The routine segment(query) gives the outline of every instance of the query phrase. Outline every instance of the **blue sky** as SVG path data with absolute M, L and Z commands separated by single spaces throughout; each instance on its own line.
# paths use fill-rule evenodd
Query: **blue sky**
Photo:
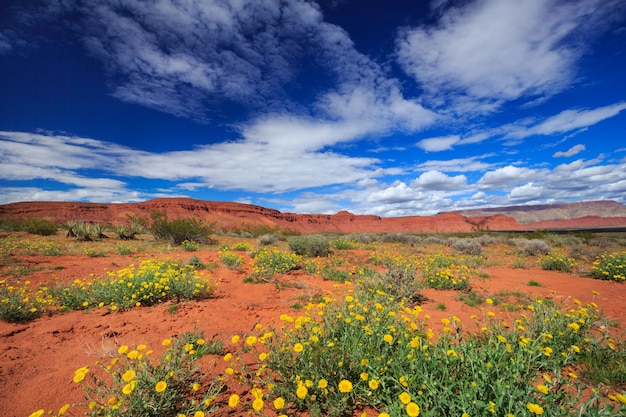
M 0 12 L 0 204 L 21 201 L 135 202 L 160 197 L 181 197 L 249 203 L 296 213 L 334 213 L 340 210 L 385 216 L 424 215 L 471 208 L 611 199 L 626 204 L 626 4 L 620 0 L 482 0 L 478 1 L 356 0 L 221 0 L 4 0 Z

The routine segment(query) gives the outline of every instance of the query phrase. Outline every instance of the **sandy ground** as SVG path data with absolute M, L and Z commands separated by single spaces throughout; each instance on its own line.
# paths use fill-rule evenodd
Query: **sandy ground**
M 74 371 L 81 366 L 92 365 L 98 360 L 107 358 L 109 353 L 122 344 L 133 345 L 142 343 L 157 347 L 162 339 L 196 329 L 205 331 L 205 339 L 217 338 L 227 340 L 233 335 L 251 331 L 256 323 L 269 323 L 283 313 L 298 314 L 290 307 L 294 302 L 337 290 L 335 283 L 299 271 L 279 278 L 294 285 L 282 289 L 272 284 L 246 284 L 242 282 L 248 272 L 217 268 L 210 275 L 219 284 L 213 296 L 206 300 L 180 303 L 173 314 L 169 303 L 157 306 L 136 308 L 129 311 L 112 313 L 104 309 L 73 312 L 41 318 L 26 324 L 11 324 L 0 322 L 0 417 L 23 417 L 40 408 L 57 411 L 64 403 L 81 402 L 83 393 L 78 384 L 71 383 Z M 549 297 L 558 300 L 573 297 L 584 303 L 594 301 L 604 309 L 605 315 L 622 323 L 626 323 L 626 285 L 533 268 L 519 270 L 501 265 L 482 268 L 488 277 L 472 280 L 472 289 L 480 293 L 494 294 L 503 290 L 524 292 L 532 296 Z M 38 282 L 49 282 L 54 272 L 59 280 L 70 281 L 76 278 L 86 279 L 92 274 L 103 277 L 105 271 L 116 270 L 139 260 L 117 255 L 95 258 L 80 255 L 53 257 L 28 257 L 28 261 L 39 266 L 52 265 L 65 267 L 61 270 L 32 273 L 29 278 L 35 286 Z M 422 293 L 428 300 L 421 306 L 435 324 L 440 318 L 456 315 L 471 328 L 471 315 L 482 313 L 481 307 L 471 307 L 458 300 L 458 292 L 426 290 Z M 201 251 L 194 253 L 205 263 L 218 262 L 215 251 Z M 181 252 L 156 255 L 161 257 L 189 259 L 190 253 Z M 527 285 L 530 280 L 538 282 L 540 287 Z M 441 302 L 446 306 L 445 311 L 441 309 Z

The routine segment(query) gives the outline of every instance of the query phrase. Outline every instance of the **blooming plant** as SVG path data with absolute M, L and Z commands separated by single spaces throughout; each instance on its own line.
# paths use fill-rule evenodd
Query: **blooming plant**
M 109 279 L 86 282 L 77 278 L 69 285 L 52 288 L 43 285 L 37 289 L 31 288 L 28 280 L 19 285 L 10 285 L 5 281 L 0 281 L 0 319 L 12 322 L 23 322 L 37 318 L 46 312 L 77 310 L 99 307 L 106 307 L 113 310 L 152 305 L 172 299 L 196 299 L 206 297 L 213 291 L 214 285 L 212 281 L 203 276 L 191 265 L 184 266 L 172 261 L 152 260 L 143 261 L 138 267 L 132 266 L 108 273 Z
M 279 274 L 283 274 L 295 269 L 299 268 L 302 261 L 302 257 L 296 254 L 276 249 L 268 250 L 262 249 L 255 253 L 251 259 L 252 273 L 251 277 L 253 281 L 267 279 Z
M 437 254 L 427 258 L 423 264 L 422 270 L 423 282 L 426 287 L 437 289 L 449 289 L 462 290 L 467 288 L 471 277 L 474 272 L 470 267 L 465 264 L 463 259 L 455 258 L 441 254 Z
M 257 370 L 229 368 L 238 381 L 250 374 L 249 384 L 261 390 L 249 400 L 240 397 L 234 408 L 255 410 L 254 401 L 262 398 L 274 406 L 277 413 L 290 414 L 305 410 L 314 416 L 347 416 L 360 407 L 368 407 L 390 416 L 494 415 L 498 416 L 540 414 L 546 416 L 576 416 L 581 408 L 591 415 L 614 417 L 624 410 L 619 396 L 604 389 L 590 390 L 573 370 L 585 352 L 611 342 L 607 335 L 593 328 L 600 319 L 595 304 L 581 305 L 575 301 L 573 308 L 543 300 L 528 305 L 510 325 L 489 310 L 482 320 L 476 318 L 480 331 L 468 337 L 460 331 L 461 321 L 454 316 L 442 320 L 437 332 L 418 307 L 409 308 L 398 302 L 396 298 L 379 290 L 364 290 L 358 287 L 337 301 L 329 295 L 324 300 L 307 306 L 305 314 L 299 316 L 281 315 L 281 329 L 259 327 L 259 335 L 233 339 L 236 350 L 248 351 L 256 349 L 260 361 Z M 239 354 L 235 351 L 224 357 L 231 363 L 242 363 L 233 359 Z
M 626 282 L 626 252 L 619 253 L 600 256 L 593 264 L 593 270 L 592 274 L 596 278 L 604 280 L 609 280 L 619 282 Z
M 208 351 L 201 332 L 188 332 L 177 338 L 163 340 L 162 344 L 163 354 L 159 357 L 153 357 L 153 351 L 143 344 L 132 347 L 124 345 L 119 347 L 117 354 L 109 363 L 99 365 L 93 368 L 85 366 L 75 371 L 73 382 L 82 385 L 85 394 L 87 411 L 85 415 L 91 416 L 130 417 L 193 416 L 202 416 L 216 410 L 215 400 L 223 386 L 219 381 L 208 379 L 199 364 L 199 359 L 206 355 Z
M 220 260 L 222 261 L 227 268 L 240 270 L 244 262 L 243 256 L 236 254 L 229 250 L 221 250 L 219 253 Z
M 571 272 L 575 268 L 576 264 L 576 260 L 572 258 L 569 258 L 557 253 L 552 252 L 539 259 L 539 262 L 542 269 L 547 270 L 565 272 Z

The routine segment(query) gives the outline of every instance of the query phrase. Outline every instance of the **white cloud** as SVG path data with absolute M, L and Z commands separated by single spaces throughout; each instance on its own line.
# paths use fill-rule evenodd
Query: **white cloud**
M 582 144 L 577 144 L 568 150 L 564 152 L 562 151 L 555 152 L 552 156 L 556 158 L 563 157 L 570 157 L 575 155 L 585 150 L 586 150 L 586 146 Z
M 488 112 L 497 109 L 501 102 L 527 97 L 532 99 L 539 95 L 551 95 L 562 90 L 572 82 L 576 73 L 574 65 L 584 51 L 584 39 L 594 24 L 608 17 L 618 3 L 593 0 L 563 2 L 552 0 L 485 0 L 472 2 L 463 2 L 461 6 L 447 9 L 435 27 L 423 27 L 408 28 L 400 32 L 397 42 L 398 60 L 408 75 L 412 75 L 429 94 L 434 103 L 452 100 L 458 111 Z M 461 95 L 449 96 L 450 91 Z
M 513 125 L 503 127 L 503 130 L 507 131 L 505 137 L 509 138 L 522 139 L 534 135 L 549 135 L 560 134 L 587 127 L 594 125 L 602 121 L 616 116 L 626 109 L 626 101 L 617 103 L 592 109 L 565 110 L 554 116 L 535 124 L 523 121 Z
M 427 152 L 436 152 L 448 150 L 452 149 L 454 144 L 458 143 L 460 139 L 456 134 L 452 136 L 438 137 L 425 139 L 421 140 L 416 145 Z
M 444 191 L 453 191 L 463 189 L 466 185 L 467 179 L 465 175 L 449 176 L 439 171 L 427 171 L 422 174 L 410 184 L 413 187 L 421 190 Z
M 546 190 L 544 187 L 535 185 L 531 181 L 530 183 L 517 187 L 513 188 L 510 193 L 509 196 L 510 201 L 516 203 L 526 203 L 534 201 L 539 201 L 544 198 L 548 198 L 552 192 L 550 190 Z
M 419 171 L 431 171 L 435 170 L 445 172 L 479 172 L 488 170 L 493 165 L 482 161 L 482 160 L 494 155 L 490 154 L 485 155 L 465 158 L 458 158 L 447 160 L 429 160 L 419 164 L 415 169 Z
M 543 177 L 548 173 L 548 169 L 541 169 L 537 170 L 528 168 L 521 168 L 509 165 L 508 166 L 491 171 L 484 174 L 477 184 L 482 190 L 491 189 L 510 189 L 515 185 Z

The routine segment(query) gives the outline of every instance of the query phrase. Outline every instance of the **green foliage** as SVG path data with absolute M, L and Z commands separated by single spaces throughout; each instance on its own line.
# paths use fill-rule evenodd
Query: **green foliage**
M 178 245 L 182 244 L 185 241 L 200 243 L 211 243 L 210 235 L 214 232 L 214 224 L 208 224 L 200 219 L 194 218 L 190 219 L 180 218 L 172 220 L 168 220 L 164 214 L 160 212 L 153 212 L 151 215 L 152 224 L 150 230 L 156 240 L 168 240 Z
M 276 249 L 269 251 L 265 249 L 261 249 L 253 255 L 251 262 L 252 266 L 252 274 L 250 278 L 252 282 L 263 281 L 271 278 L 278 274 L 283 274 L 295 269 L 299 269 L 302 261 L 302 257 L 296 254 L 283 251 Z
M 598 279 L 605 280 L 609 280 L 619 282 L 626 282 L 626 252 L 621 253 L 618 253 L 600 256 L 594 263 L 593 266 L 592 276 Z
M 318 235 L 303 235 L 301 236 L 295 236 L 288 239 L 288 243 L 291 250 L 298 255 L 310 257 L 324 257 L 328 256 L 329 250 L 329 242 L 325 237 Z
M 475 307 L 484 303 L 486 298 L 476 292 L 471 290 L 469 291 L 462 292 L 458 295 L 458 299 L 462 301 L 466 304 L 471 307 Z
M 58 226 L 56 223 L 49 221 L 45 219 L 37 218 L 31 218 L 24 220 L 23 225 L 24 230 L 31 234 L 35 234 L 43 236 L 48 236 L 55 235 L 58 230 Z
M 46 313 L 52 314 L 57 311 L 82 310 L 97 307 L 106 307 L 113 311 L 119 309 L 127 309 L 140 306 L 152 305 L 169 300 L 196 299 L 207 297 L 213 291 L 213 283 L 200 275 L 193 267 L 179 265 L 172 261 L 148 260 L 142 262 L 138 268 L 133 266 L 109 273 L 110 279 L 87 282 L 77 279 L 67 286 L 58 286 L 51 288 L 44 286 L 37 289 L 31 289 L 28 280 L 20 286 L 10 285 L 5 281 L 0 281 L 0 319 L 11 322 L 22 322 L 32 320 Z
M 253 246 L 249 242 L 245 242 L 241 241 L 243 242 L 236 242 L 231 245 L 227 245 L 229 246 L 224 249 L 229 249 L 232 251 L 248 252 L 253 250 Z
M 345 282 L 351 279 L 350 273 L 348 271 L 341 269 L 333 268 L 327 267 L 329 268 L 323 268 L 320 274 L 324 280 L 334 281 L 339 282 Z
M 423 282 L 426 287 L 437 289 L 450 289 L 461 290 L 466 289 L 469 285 L 469 281 L 473 272 L 464 263 L 462 259 L 441 254 L 437 254 L 427 258 L 422 269 Z
M 236 254 L 229 250 L 224 250 L 219 252 L 219 256 L 221 261 L 223 262 L 226 267 L 232 269 L 241 270 L 244 262 L 243 256 Z
M 11 323 L 22 323 L 30 321 L 42 316 L 44 314 L 47 302 L 43 289 L 32 291 L 30 287 L 30 282 L 27 281 L 20 287 L 10 285 L 4 280 L 0 280 L 0 320 Z
M 275 243 L 279 240 L 277 236 L 273 234 L 264 234 L 260 236 L 259 236 L 257 240 L 259 244 L 265 246 L 270 245 Z
M 595 306 L 560 306 L 541 299 L 527 306 L 527 314 L 521 314 L 513 327 L 506 324 L 490 311 L 478 325 L 482 330 L 472 337 L 461 331 L 462 324 L 458 318 L 442 319 L 443 327 L 437 334 L 420 315 L 420 307 L 408 308 L 383 291 L 357 289 L 337 302 L 328 297 L 322 302 L 307 305 L 302 316 L 281 315 L 282 328 L 259 328 L 259 334 L 233 340 L 242 352 L 256 351 L 264 365 L 255 373 L 245 367 L 232 372 L 237 380 L 248 377 L 250 386 L 262 387 L 252 396 L 279 404 L 280 412 L 290 415 L 302 413 L 313 416 L 353 416 L 358 409 L 369 408 L 395 416 L 412 415 L 431 416 L 533 415 L 528 412 L 553 417 L 578 416 L 582 409 L 586 415 L 603 416 L 621 415 L 624 410 L 616 396 L 607 397 L 605 389 L 592 390 L 571 368 L 584 360 L 581 354 L 611 343 L 607 335 L 599 335 L 594 326 L 599 317 Z
M 94 372 L 86 366 L 75 371 L 74 382 L 81 384 L 84 391 L 88 410 L 85 415 L 93 417 L 107 416 L 116 417 L 153 417 L 185 415 L 192 416 L 198 411 L 208 414 L 217 410 L 214 403 L 223 385 L 218 380 L 209 380 L 200 365 L 201 358 L 210 353 L 202 333 L 191 333 L 187 332 L 178 338 L 162 340 L 165 350 L 160 357 L 153 358 L 146 345 L 138 345 L 131 348 L 125 345 L 118 348 L 118 354 L 109 364 L 98 364 L 99 372 Z
M 558 253 L 552 252 L 541 258 L 539 262 L 542 269 L 546 270 L 564 272 L 571 272 L 576 265 L 576 261 L 572 258 L 568 258 Z
M 134 252 L 133 248 L 127 245 L 119 244 L 116 245 L 116 250 L 117 250 L 119 254 L 123 256 L 130 255 Z
M 201 260 L 198 256 L 192 255 L 187 262 L 187 266 L 188 265 L 196 269 L 203 269 L 205 266 Z
M 183 249 L 184 250 L 188 252 L 193 252 L 198 250 L 200 245 L 196 242 L 192 240 L 184 240 L 180 245 Z
M 333 249 L 338 250 L 345 250 L 356 249 L 358 246 L 357 242 L 355 241 L 342 238 L 337 238 L 331 242 Z

